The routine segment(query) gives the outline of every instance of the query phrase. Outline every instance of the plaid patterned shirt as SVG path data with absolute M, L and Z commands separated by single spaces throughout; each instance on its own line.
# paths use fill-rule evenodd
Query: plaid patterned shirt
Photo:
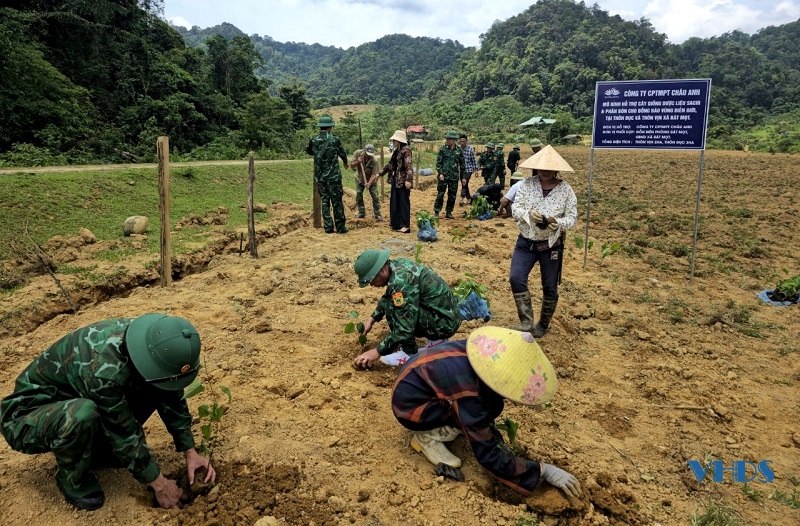
M 465 161 L 466 168 L 465 171 L 467 175 L 472 174 L 478 170 L 477 158 L 474 150 L 471 146 L 467 145 L 463 150 L 463 154 Z
M 449 425 L 457 427 L 464 433 L 479 463 L 499 481 L 526 496 L 532 492 L 540 479 L 540 463 L 517 457 L 504 442 L 499 432 L 490 426 L 503 410 L 504 399 L 483 383 L 470 365 L 466 352 L 466 340 L 443 343 L 415 355 L 403 366 L 393 388 L 392 397 L 393 412 L 400 423 L 409 428 L 423 430 Z

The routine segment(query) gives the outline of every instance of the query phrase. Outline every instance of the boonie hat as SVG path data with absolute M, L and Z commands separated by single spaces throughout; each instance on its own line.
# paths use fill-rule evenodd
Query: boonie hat
M 500 149 L 504 148 L 504 143 L 500 142 L 501 143 L 497 143 L 497 148 L 501 148 Z
M 523 173 L 517 171 L 512 174 L 512 175 L 510 179 L 512 182 L 520 181 L 524 179 L 525 177 Z
M 574 172 L 570 165 L 563 159 L 551 145 L 547 145 L 541 150 L 521 163 L 518 167 L 539 170 L 544 170 L 562 172 Z
M 358 283 L 361 288 L 366 287 L 375 277 L 380 271 L 389 258 L 390 250 L 383 250 L 367 249 L 359 255 L 354 264 L 354 270 L 358 277 Z
M 530 333 L 516 331 L 500 327 L 486 326 L 477 329 L 471 333 L 467 341 L 467 354 L 471 365 L 482 381 L 494 391 L 509 400 L 526 405 L 537 405 L 549 402 L 556 392 L 558 383 L 554 368 Z
M 444 136 L 447 139 L 457 139 L 460 137 L 459 136 L 455 131 L 451 130 L 450 130 L 446 132 Z
M 407 144 L 408 144 L 406 132 L 402 130 L 396 130 L 390 139 L 391 140 L 396 140 L 402 143 Z
M 489 141 L 486 145 L 486 148 L 489 148 L 494 149 L 495 147 L 494 143 L 490 142 Z

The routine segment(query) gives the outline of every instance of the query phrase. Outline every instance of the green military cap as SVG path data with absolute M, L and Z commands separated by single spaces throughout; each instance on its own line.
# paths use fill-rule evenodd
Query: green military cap
M 181 391 L 197 377 L 200 365 L 199 356 L 201 347 L 199 334 L 194 326 L 184 318 L 155 313 L 150 313 L 138 317 L 131 322 L 126 332 L 125 341 L 133 365 L 145 381 L 158 388 L 169 391 Z
M 380 271 L 389 258 L 390 250 L 383 250 L 367 249 L 359 255 L 354 264 L 354 270 L 358 277 L 359 286 L 363 288 L 370 284 L 370 283 Z
M 534 138 L 531 142 L 530 144 L 531 148 L 542 148 L 546 145 L 539 140 L 540 139 Z
M 513 147 L 514 150 L 519 150 L 520 148 L 520 146 L 515 144 Z
M 458 134 L 454 131 L 452 130 L 450 130 L 446 132 L 444 136 L 447 139 L 457 139 L 459 138 Z
M 335 125 L 334 121 L 332 117 L 327 115 L 323 115 L 325 116 L 322 116 L 317 124 L 317 127 L 320 128 L 334 127 Z
M 495 147 L 494 143 L 490 142 L 489 141 L 486 145 L 486 148 L 494 149 Z
M 504 148 L 504 143 L 500 142 L 501 143 L 497 143 L 497 148 L 501 148 L 500 149 Z

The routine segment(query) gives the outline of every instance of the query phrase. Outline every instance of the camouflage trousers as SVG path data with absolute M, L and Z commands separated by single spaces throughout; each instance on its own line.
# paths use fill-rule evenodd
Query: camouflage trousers
M 502 170 L 498 171 L 498 175 L 499 181 L 501 185 L 501 189 L 505 189 L 505 177 L 506 173 L 504 167 Z
M 497 177 L 497 173 L 487 173 L 484 169 L 484 180 L 486 185 L 490 185 L 494 184 Z
M 377 182 L 372 185 L 368 189 L 356 179 L 356 201 L 359 217 L 365 217 L 366 214 L 364 198 L 364 192 L 366 188 L 370 195 L 372 201 L 373 215 L 374 219 L 377 219 L 382 216 L 381 211 L 381 205 L 377 187 L 378 187 Z
M 458 189 L 459 182 L 458 178 L 452 179 L 445 178 L 444 180 L 439 180 L 437 184 L 437 195 L 434 204 L 434 213 L 437 214 L 441 211 L 444 199 L 445 192 L 447 192 L 446 214 L 451 214 L 454 208 Z
M 3 422 L 0 431 L 13 450 L 28 454 L 53 452 L 58 466 L 57 480 L 62 490 L 77 499 L 101 489 L 99 483 L 91 471 L 91 467 L 125 467 L 116 458 L 102 432 L 99 411 L 94 401 L 83 397 L 42 405 L 29 412 Z M 142 425 L 155 410 L 156 405 L 130 395 L 127 400 L 134 417 Z
M 344 208 L 342 200 L 343 190 L 341 179 L 327 181 L 319 181 L 318 186 L 321 203 L 321 209 L 323 221 L 323 225 L 325 232 L 332 233 L 335 227 L 337 232 L 342 233 L 346 232 Z M 333 210 L 333 218 L 331 215 L 331 207 Z
M 454 335 L 458 330 L 462 322 L 460 311 L 456 310 L 452 318 L 444 316 L 437 312 L 425 309 L 420 309 L 416 325 L 414 329 L 414 333 L 408 340 L 404 341 L 396 348 L 390 350 L 393 352 L 400 349 L 405 350 L 409 354 L 414 354 L 407 349 L 417 349 L 415 338 L 425 338 L 432 341 L 437 340 L 448 339 Z M 386 321 L 393 333 L 397 322 L 395 315 L 395 308 L 392 304 L 391 300 L 381 297 L 378 304 L 378 309 L 384 312 L 386 316 Z

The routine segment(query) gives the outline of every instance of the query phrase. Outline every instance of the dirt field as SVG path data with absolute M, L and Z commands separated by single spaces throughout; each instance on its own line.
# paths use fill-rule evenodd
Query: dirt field
M 270 515 L 282 524 L 447 525 L 687 524 L 692 513 L 713 499 L 737 510 L 742 525 L 797 525 L 800 511 L 780 501 L 780 494 L 791 496 L 800 476 L 800 306 L 777 308 L 761 305 L 754 294 L 773 285 L 783 269 L 800 273 L 796 233 L 800 228 L 795 156 L 710 151 L 706 156 L 696 277 L 690 285 L 689 272 L 698 153 L 597 152 L 592 207 L 592 244 L 586 272 L 574 237 L 584 235 L 589 149 L 574 147 L 560 150 L 577 172 L 566 176 L 579 198 L 580 224 L 569 234 L 560 302 L 550 332 L 539 341 L 559 372 L 559 390 L 550 406 L 533 409 L 508 403 L 504 414 L 520 423 L 519 439 L 529 458 L 552 462 L 577 474 L 586 493 L 582 511 L 562 510 L 568 502 L 551 492 L 539 495 L 540 510 L 530 510 L 481 471 L 462 436 L 451 447 L 464 461 L 465 483 L 437 479 L 427 461 L 409 447 L 409 434 L 392 418 L 389 395 L 396 371 L 381 365 L 365 373 L 350 366 L 358 351 L 355 336 L 342 334 L 350 309 L 368 316 L 382 291 L 358 288 L 351 265 L 364 248 L 386 246 L 398 257 L 414 257 L 415 236 L 395 235 L 387 225 L 351 219 L 348 235 L 324 235 L 294 205 L 273 205 L 286 217 L 282 226 L 260 231 L 259 260 L 234 254 L 239 245 L 220 235 L 208 251 L 184 257 L 178 266 L 188 274 L 168 289 L 157 288 L 155 270 L 132 259 L 118 280 L 98 285 L 61 275 L 82 310 L 73 317 L 49 276 L 41 276 L 0 304 L 0 395 L 12 392 L 14 379 L 29 361 L 62 334 L 96 320 L 156 311 L 187 317 L 200 329 L 209 380 L 230 387 L 234 398 L 214 460 L 220 473 L 218 488 L 175 513 L 154 509 L 149 493 L 123 470 L 100 470 L 107 505 L 96 512 L 77 512 L 64 503 L 52 478 L 56 466 L 52 455 L 24 456 L 0 442 L 0 491 L 5 499 L 0 524 L 73 524 L 248 525 Z M 488 287 L 494 326 L 517 321 L 507 277 L 516 228 L 512 220 L 469 221 L 458 219 L 440 224 L 440 240 L 421 249 L 421 259 L 453 284 L 468 271 Z M 730 481 L 697 483 L 686 462 L 771 460 L 775 481 L 744 486 Z M 149 443 L 166 474 L 179 474 L 183 464 L 161 422 L 153 417 L 146 426 Z M 412 192 L 412 212 L 432 208 L 435 187 Z M 90 262 L 97 245 L 85 245 L 74 265 Z M 466 337 L 480 322 L 462 324 L 458 337 Z M 369 337 L 372 346 L 387 329 L 384 322 Z M 468 227 L 465 238 L 452 242 L 454 228 Z M 538 270 L 533 271 L 530 288 L 538 294 Z

